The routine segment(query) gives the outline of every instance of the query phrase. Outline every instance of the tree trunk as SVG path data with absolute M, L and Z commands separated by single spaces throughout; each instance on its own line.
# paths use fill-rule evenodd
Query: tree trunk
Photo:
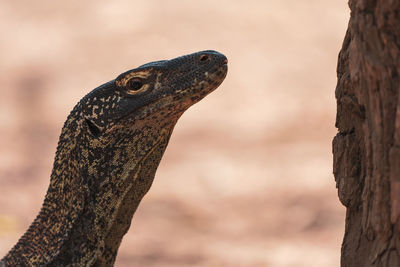
M 400 93 L 400 0 L 350 0 L 351 17 L 338 62 L 338 82 L 336 90 L 337 106 L 337 117 L 336 126 L 339 131 L 333 141 L 334 173 L 340 201 L 347 207 L 345 235 L 342 246 L 341 265 L 366 267 L 371 266 L 400 266 Z

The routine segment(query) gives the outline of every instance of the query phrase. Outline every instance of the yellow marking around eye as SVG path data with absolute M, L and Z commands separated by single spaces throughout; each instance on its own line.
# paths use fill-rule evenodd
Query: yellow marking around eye
M 149 87 L 149 85 L 148 84 L 144 84 L 139 90 L 127 90 L 126 92 L 131 95 L 134 95 L 142 92 L 147 90 Z
M 127 82 L 132 78 L 138 78 L 145 79 L 151 75 L 150 71 L 139 71 L 137 72 L 133 71 L 133 72 L 126 74 L 121 80 L 116 82 L 117 86 L 126 86 Z

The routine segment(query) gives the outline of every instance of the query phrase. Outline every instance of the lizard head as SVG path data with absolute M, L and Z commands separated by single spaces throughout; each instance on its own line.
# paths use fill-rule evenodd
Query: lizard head
M 113 126 L 116 122 L 131 124 L 150 115 L 159 114 L 164 118 L 171 117 L 178 118 L 189 107 L 200 100 L 219 86 L 225 78 L 227 71 L 227 60 L 225 56 L 215 51 L 208 50 L 199 52 L 169 60 L 165 60 L 148 63 L 119 75 L 116 79 L 95 89 L 82 99 L 80 108 L 92 129 L 99 128 L 93 133 L 98 134 L 107 128 Z
M 136 69 L 128 71 L 118 76 L 115 83 L 128 98 L 141 98 L 145 102 L 153 100 L 151 104 L 143 111 L 148 112 L 153 109 L 159 109 L 168 107 L 169 112 L 183 111 L 219 86 L 226 76 L 227 70 L 227 60 L 225 56 L 215 51 L 203 51 L 169 60 L 163 60 L 145 64 Z

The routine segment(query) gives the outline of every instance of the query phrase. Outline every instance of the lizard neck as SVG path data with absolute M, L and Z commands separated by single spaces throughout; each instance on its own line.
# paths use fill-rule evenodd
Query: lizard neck
M 150 126 L 146 124 L 144 128 L 137 125 L 138 134 L 133 137 L 134 141 L 131 144 L 131 148 L 122 150 L 126 155 L 122 156 L 118 149 L 105 149 L 105 151 L 113 151 L 112 155 L 105 153 L 104 160 L 114 166 L 105 168 L 119 174 L 108 173 L 104 177 L 97 172 L 91 172 L 86 176 L 90 185 L 86 203 L 65 244 L 61 247 L 60 252 L 51 264 L 55 266 L 64 266 L 74 259 L 72 263 L 82 266 L 113 266 L 122 239 L 130 227 L 133 216 L 141 200 L 151 187 L 156 171 L 167 145 L 175 123 L 166 125 L 156 125 Z M 124 162 L 124 168 L 117 167 L 116 162 Z M 102 183 L 90 183 L 93 179 Z

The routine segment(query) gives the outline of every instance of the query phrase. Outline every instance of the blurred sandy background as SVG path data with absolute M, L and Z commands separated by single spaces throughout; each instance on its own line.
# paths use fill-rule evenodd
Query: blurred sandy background
M 200 50 L 213 49 L 224 53 L 229 59 L 228 76 L 220 88 L 186 112 L 178 123 L 153 184 L 134 217 L 132 226 L 122 243 L 115 266 L 338 266 L 344 226 L 344 209 L 338 201 L 332 171 L 331 139 L 334 135 L 335 106 L 336 62 L 349 17 L 346 1 L 333 0 L 169 1 L 21 1 L 0 2 L 0 224 L 0 258 L 11 248 L 39 211 L 47 188 L 59 133 L 68 113 L 82 96 L 95 87 L 116 77 L 119 73 L 150 61 L 171 58 Z

